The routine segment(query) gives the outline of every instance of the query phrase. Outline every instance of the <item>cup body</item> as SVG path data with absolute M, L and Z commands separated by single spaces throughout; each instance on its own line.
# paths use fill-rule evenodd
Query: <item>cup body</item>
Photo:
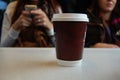
M 62 14 L 54 14 L 53 18 L 52 19 L 54 27 L 56 42 L 56 53 L 58 61 L 59 64 L 65 66 L 74 66 L 80 64 L 82 59 L 84 45 L 86 32 L 88 19 L 86 14 L 82 14 L 68 13 L 64 13 Z

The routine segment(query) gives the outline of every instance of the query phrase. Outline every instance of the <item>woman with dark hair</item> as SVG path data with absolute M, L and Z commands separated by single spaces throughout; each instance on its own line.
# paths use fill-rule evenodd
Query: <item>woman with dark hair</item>
M 119 4 L 118 0 L 96 0 L 92 1 L 94 2 L 90 9 L 88 10 L 88 14 L 90 22 L 88 25 L 87 33 L 86 36 L 85 47 L 103 48 L 116 48 L 120 47 L 120 12 L 118 10 L 118 4 Z
M 9 47 L 7 46 L 28 47 L 50 47 L 54 46 L 53 27 L 53 23 L 52 25 L 51 19 L 54 13 L 61 13 L 61 9 L 59 4 L 54 0 L 18 0 L 9 4 L 6 11 L 5 11 L 3 23 L 2 30 L 1 40 L 1 44 L 2 48 L 4 46 Z M 25 9 L 25 5 L 37 5 L 37 9 L 29 11 L 26 11 Z

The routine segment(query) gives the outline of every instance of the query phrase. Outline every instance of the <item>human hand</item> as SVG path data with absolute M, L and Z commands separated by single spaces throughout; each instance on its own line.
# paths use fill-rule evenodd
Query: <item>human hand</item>
M 49 30 L 53 28 L 53 25 L 45 13 L 45 12 L 40 9 L 35 9 L 37 10 L 33 10 L 32 9 L 31 14 L 34 15 L 33 20 L 35 26 L 42 26 Z
M 91 47 L 96 48 L 118 48 L 120 47 L 114 44 L 101 43 L 97 43 Z
M 27 11 L 23 11 L 21 15 L 20 16 L 13 25 L 12 25 L 15 30 L 18 31 L 19 31 L 26 28 L 27 27 L 31 25 L 32 19 L 29 17 L 27 17 L 31 14 Z

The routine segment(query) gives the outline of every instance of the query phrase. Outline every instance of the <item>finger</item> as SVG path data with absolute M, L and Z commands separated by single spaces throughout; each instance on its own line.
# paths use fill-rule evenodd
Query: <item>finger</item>
M 38 20 L 34 20 L 34 24 L 42 23 L 44 21 L 41 19 L 36 19 Z
M 23 27 L 28 27 L 29 25 L 30 24 L 24 23 L 22 23 Z
M 44 22 L 40 22 L 42 23 L 37 23 L 36 26 L 45 26 L 47 24 Z
M 35 20 L 45 18 L 41 15 L 37 15 L 39 16 L 35 16 L 34 19 Z
M 33 20 L 29 17 L 25 17 L 25 20 L 31 23 L 32 21 Z
M 29 13 L 38 15 L 40 14 L 43 14 L 44 13 L 41 9 L 37 9 L 35 10 L 31 10 L 31 12 Z
M 27 14 L 22 13 L 20 17 L 20 20 L 23 20 L 24 19 L 30 22 L 33 20 L 29 17 L 28 16 Z
M 31 22 L 27 20 L 23 19 L 22 22 L 22 26 L 27 26 L 27 27 L 31 25 Z
M 30 14 L 30 12 L 28 11 L 22 11 L 22 15 L 25 16 L 29 16 Z

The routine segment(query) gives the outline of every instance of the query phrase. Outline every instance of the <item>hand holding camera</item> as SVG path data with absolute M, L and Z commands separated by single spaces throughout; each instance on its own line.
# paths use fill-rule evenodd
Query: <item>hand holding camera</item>
M 48 29 L 54 28 L 53 27 L 53 26 L 51 22 L 43 10 L 39 8 L 37 8 L 37 5 L 25 5 L 25 11 L 27 11 L 31 14 L 27 16 L 33 19 L 32 20 L 32 21 L 35 26 L 43 26 Z
M 40 17 L 41 13 L 41 12 L 37 7 L 37 5 L 25 5 L 25 11 L 29 12 L 29 16 L 28 14 L 27 17 L 32 18 L 33 22 L 33 23 L 38 24 L 36 23 L 41 21 Z M 36 18 L 36 16 L 37 16 L 37 17 Z

